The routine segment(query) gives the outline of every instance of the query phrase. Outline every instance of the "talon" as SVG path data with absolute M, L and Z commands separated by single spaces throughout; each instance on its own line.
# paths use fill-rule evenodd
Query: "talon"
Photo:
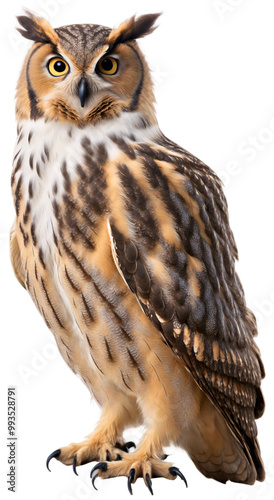
M 92 484 L 95 490 L 98 491 L 98 490 L 95 485 L 95 481 L 98 476 L 98 474 L 95 474 L 92 479 Z
M 72 469 L 73 467 L 73 471 L 78 477 L 78 474 L 76 470 L 77 456 L 78 455 L 75 455 L 73 460 Z
M 145 479 L 146 477 L 146 483 L 149 490 L 152 495 L 153 495 L 152 483 L 151 479 L 149 475 L 149 473 L 146 473 Z
M 106 461 L 111 461 L 111 457 L 108 449 L 106 452 Z
M 135 448 L 136 448 L 136 444 L 134 442 L 130 441 L 130 442 L 125 443 L 122 448 L 122 450 L 128 453 L 129 449 L 134 447 Z
M 116 461 L 118 461 L 122 460 L 122 458 L 120 454 L 117 454 Z
M 176 467 L 170 467 L 169 470 L 170 474 L 174 476 L 179 476 L 185 483 L 187 488 L 188 486 L 186 479 L 180 470 Z
M 97 490 L 96 486 L 95 485 L 95 481 L 98 476 L 98 473 L 93 476 L 94 472 L 98 470 L 102 470 L 100 471 L 105 472 L 107 469 L 107 463 L 105 462 L 101 462 L 97 464 L 93 467 L 93 468 L 90 474 L 91 480 L 92 478 L 92 483 L 93 487 Z
M 133 479 L 134 481 L 135 475 L 135 469 L 131 469 L 129 474 L 128 481 L 128 489 L 131 495 L 133 495 L 132 486 L 131 486 L 132 484 Z
M 57 450 L 56 450 L 49 455 L 47 459 L 46 464 L 47 469 L 51 472 L 49 468 L 49 464 L 52 458 L 56 458 L 61 455 L 61 450 L 59 449 Z

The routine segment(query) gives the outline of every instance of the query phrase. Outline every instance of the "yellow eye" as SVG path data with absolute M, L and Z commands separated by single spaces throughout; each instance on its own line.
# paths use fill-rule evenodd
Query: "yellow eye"
M 115 58 L 111 57 L 102 57 L 99 61 L 97 65 L 97 68 L 100 73 L 108 75 L 113 75 L 117 72 L 118 68 L 118 62 Z
M 62 59 L 57 57 L 55 57 L 51 59 L 48 64 L 48 69 L 51 75 L 55 77 L 63 76 L 64 75 L 69 71 L 69 67 L 67 63 Z

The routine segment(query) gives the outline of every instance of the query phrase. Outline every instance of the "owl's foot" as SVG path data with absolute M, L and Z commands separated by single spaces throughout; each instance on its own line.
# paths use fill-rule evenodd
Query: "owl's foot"
M 122 461 L 109 463 L 107 462 L 103 462 L 99 463 L 92 469 L 91 474 L 92 484 L 96 490 L 95 481 L 97 477 L 104 479 L 113 477 L 124 476 L 128 477 L 128 487 L 130 494 L 133 494 L 132 489 L 132 485 L 138 478 L 142 477 L 151 494 L 153 495 L 152 482 L 152 478 L 163 477 L 170 480 L 174 480 L 178 476 L 184 481 L 187 488 L 187 482 L 184 476 L 179 469 L 175 467 L 170 463 L 165 463 L 157 458 L 150 458 L 146 456 L 142 457 L 138 456 L 138 451 L 127 456 L 124 456 Z
M 82 465 L 94 461 L 100 461 L 104 460 L 109 461 L 116 460 L 122 460 L 131 447 L 136 447 L 133 442 L 121 443 L 116 443 L 113 445 L 109 442 L 95 442 L 91 439 L 88 439 L 80 443 L 73 443 L 66 447 L 56 450 L 47 457 L 46 466 L 50 472 L 49 465 L 52 458 L 55 458 L 66 465 L 72 465 L 74 473 L 77 475 L 76 466 Z

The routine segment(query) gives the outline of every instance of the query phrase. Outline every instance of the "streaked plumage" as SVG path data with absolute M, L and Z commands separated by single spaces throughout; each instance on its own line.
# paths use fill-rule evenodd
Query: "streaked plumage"
M 27 57 L 18 83 L 17 98 L 18 137 L 13 166 L 12 187 L 17 217 L 11 233 L 11 257 L 17 279 L 25 286 L 54 336 L 62 356 L 73 371 L 78 374 L 103 408 L 102 417 L 95 431 L 85 442 L 62 448 L 52 455 L 73 467 L 92 460 L 103 461 L 93 472 L 103 477 L 130 476 L 129 485 L 141 476 L 151 490 L 150 477 L 162 476 L 172 480 L 182 473 L 162 460 L 163 447 L 173 442 L 185 449 L 203 475 L 224 482 L 229 480 L 251 484 L 265 478 L 257 437 L 256 419 L 263 415 L 264 403 L 260 387 L 264 371 L 259 351 L 254 341 L 257 330 L 254 315 L 246 306 L 243 289 L 235 271 L 236 245 L 229 224 L 227 206 L 220 181 L 212 170 L 192 155 L 169 140 L 161 133 L 155 116 L 153 91 L 148 67 L 135 39 L 151 32 L 158 15 L 149 15 L 127 21 L 114 30 L 96 25 L 72 25 L 53 30 L 48 23 L 30 14 L 19 18 L 23 36 L 35 41 Z M 145 423 L 148 431 L 134 453 L 127 455 L 122 436 L 125 427 Z

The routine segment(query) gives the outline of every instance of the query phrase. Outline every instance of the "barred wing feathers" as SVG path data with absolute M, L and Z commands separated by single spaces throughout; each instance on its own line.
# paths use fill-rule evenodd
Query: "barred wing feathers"
M 183 361 L 200 387 L 208 396 L 224 417 L 230 429 L 243 448 L 249 461 L 253 460 L 259 479 L 264 477 L 264 472 L 256 437 L 257 431 L 255 419 L 261 416 L 264 410 L 264 403 L 260 387 L 264 371 L 259 351 L 253 339 L 257 333 L 255 317 L 246 306 L 243 290 L 235 269 L 237 250 L 229 224 L 227 206 L 220 181 L 214 172 L 196 158 L 163 137 L 159 145 L 140 144 L 135 146 L 135 162 L 117 164 L 122 196 L 127 219 L 131 228 L 130 236 L 117 227 L 116 221 L 110 214 L 109 223 L 114 255 L 117 267 L 131 290 L 136 296 L 143 310 L 162 334 L 162 338 Z

